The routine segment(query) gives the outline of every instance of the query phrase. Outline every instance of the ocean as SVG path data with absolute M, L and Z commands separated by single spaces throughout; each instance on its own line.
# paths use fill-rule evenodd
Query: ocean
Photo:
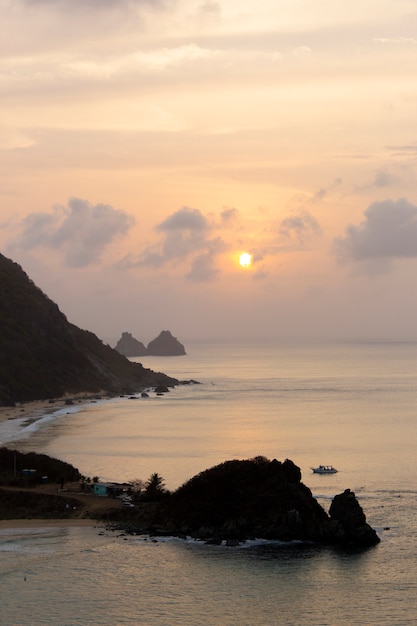
M 162 475 L 168 488 L 172 490 L 199 472 L 225 460 L 262 455 L 283 461 L 288 457 L 301 468 L 303 481 L 327 510 L 333 496 L 347 488 L 354 490 L 370 523 L 378 532 L 382 543 L 367 551 L 351 551 L 299 543 L 283 544 L 258 540 L 233 548 L 171 538 L 125 537 L 96 528 L 45 528 L 0 531 L 0 577 L 2 592 L 0 623 L 8 626 L 49 624 L 55 626 L 137 624 L 167 626 L 172 624 L 262 626 L 278 624 L 299 626 L 402 625 L 417 624 L 417 342 L 378 342 L 310 343 L 273 341 L 253 343 L 194 343 L 186 346 L 187 357 L 149 357 L 138 359 L 146 366 L 184 380 L 196 379 L 201 384 L 181 385 L 162 396 L 119 398 L 69 407 L 29 424 L 25 418 L 0 425 L 0 444 L 47 453 L 74 464 L 85 476 L 117 481 L 146 480 L 154 471 Z M 332 463 L 339 473 L 321 476 L 312 473 L 312 466 Z

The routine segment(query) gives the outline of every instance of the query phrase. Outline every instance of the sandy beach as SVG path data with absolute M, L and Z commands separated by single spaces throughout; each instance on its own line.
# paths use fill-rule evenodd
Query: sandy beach
M 83 513 L 90 513 L 97 510 L 102 512 L 115 508 L 121 508 L 122 504 L 120 500 L 103 498 L 81 492 L 79 484 L 67 484 L 65 490 L 59 489 L 59 485 L 51 484 L 40 484 L 32 487 L 28 490 L 43 494 L 58 495 L 78 500 L 77 511 L 77 516 L 59 519 L 43 518 L 0 519 L 0 530 L 5 529 L 49 527 L 93 527 L 99 525 L 96 519 L 86 517 L 82 517 Z M 83 393 L 85 394 L 69 395 L 51 400 L 16 403 L 15 407 L 0 407 L 0 426 L 9 420 L 24 420 L 24 424 L 28 425 L 50 414 L 66 408 L 73 410 L 74 406 L 79 406 L 82 410 L 82 406 L 103 399 L 108 399 L 107 395 L 100 396 Z M 3 486 L 4 489 L 20 489 L 20 487 Z M 4 444 L 7 448 L 9 444 Z
M 106 395 L 81 393 L 79 394 L 69 394 L 63 397 L 49 400 L 42 400 L 16 403 L 13 407 L 0 406 L 0 423 L 10 420 L 25 418 L 30 422 L 41 418 L 46 415 L 60 410 L 68 406 L 87 404 L 102 399 L 109 397 Z
M 0 520 L 0 530 L 5 529 L 15 529 L 46 528 L 62 528 L 85 527 L 105 527 L 95 520 L 83 518 L 61 519 L 51 519 L 35 518 L 33 519 Z
M 6 421 L 24 417 L 33 418 L 39 418 L 49 412 L 58 410 L 65 405 L 65 400 L 62 399 L 51 404 L 47 401 L 37 401 L 17 403 L 15 407 L 0 407 L 0 423 Z

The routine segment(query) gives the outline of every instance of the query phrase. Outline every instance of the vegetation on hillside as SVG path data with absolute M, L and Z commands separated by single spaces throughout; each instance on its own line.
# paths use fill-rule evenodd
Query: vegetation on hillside
M 33 452 L 24 453 L 16 450 L 5 447 L 0 447 L 0 482 L 3 484 L 17 484 L 24 485 L 30 483 L 37 483 L 41 481 L 43 477 L 47 477 L 47 480 L 52 483 L 73 482 L 81 480 L 82 477 L 78 469 L 70 464 L 47 455 Z M 33 475 L 23 474 L 24 470 L 34 470 Z
M 231 460 L 204 471 L 189 480 L 172 495 L 172 510 L 177 524 L 189 534 L 206 537 L 217 535 L 228 538 L 259 536 L 266 538 L 312 538 L 320 526 L 327 518 L 326 513 L 312 496 L 311 492 L 301 481 L 301 472 L 293 462 L 288 460 L 281 462 L 260 456 L 247 460 Z

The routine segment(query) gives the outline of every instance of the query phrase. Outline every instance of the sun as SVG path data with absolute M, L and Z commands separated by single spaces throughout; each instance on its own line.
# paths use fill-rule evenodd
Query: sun
M 246 252 L 245 252 L 241 254 L 240 253 L 239 260 L 240 266 L 243 268 L 248 268 L 252 263 L 252 255 Z

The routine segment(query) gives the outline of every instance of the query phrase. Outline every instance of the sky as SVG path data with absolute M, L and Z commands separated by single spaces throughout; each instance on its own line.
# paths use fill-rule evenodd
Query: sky
M 89 330 L 113 346 L 125 330 L 145 344 L 166 328 L 182 341 L 280 338 L 417 340 L 417 5 L 415 0 L 350 0 L 348 13 L 345 0 L 5 0 L 0 0 L 0 252 L 17 262 L 74 324 Z M 252 255 L 248 268 L 238 264 L 242 252 Z

